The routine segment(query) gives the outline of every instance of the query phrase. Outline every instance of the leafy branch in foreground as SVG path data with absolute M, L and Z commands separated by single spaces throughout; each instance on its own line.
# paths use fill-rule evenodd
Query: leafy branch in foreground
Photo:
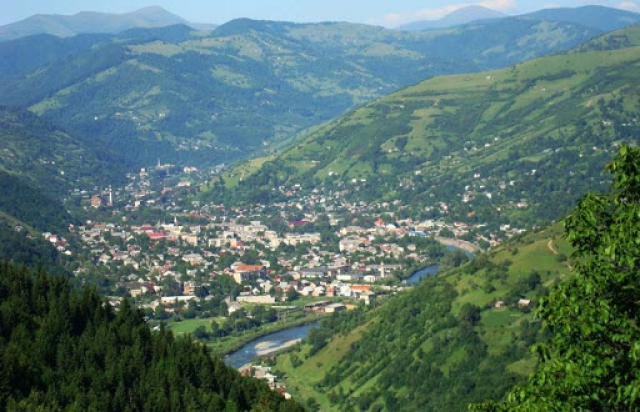
M 538 368 L 525 386 L 514 388 L 503 403 L 490 402 L 468 407 L 472 411 L 565 411 L 574 410 L 607 411 L 615 410 L 640 411 L 640 331 L 639 326 L 640 286 L 639 282 L 640 254 L 640 148 L 621 147 L 615 158 L 606 168 L 614 175 L 613 190 L 607 194 L 589 194 L 582 199 L 573 213 L 565 219 L 566 235 L 575 248 L 573 256 L 575 276 L 557 287 L 548 297 L 542 300 L 537 313 L 553 336 L 546 342 L 535 345 L 533 349 L 541 359 Z

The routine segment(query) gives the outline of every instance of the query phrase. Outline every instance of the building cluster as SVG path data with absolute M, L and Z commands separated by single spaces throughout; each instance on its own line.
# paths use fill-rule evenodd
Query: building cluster
M 477 249 L 476 239 L 494 245 L 521 230 L 503 224 L 497 234 L 482 235 L 483 225 L 437 219 L 416 220 L 406 216 L 402 202 L 396 200 L 373 203 L 346 201 L 346 190 L 325 192 L 321 187 L 306 191 L 298 184 L 276 189 L 286 194 L 286 200 L 240 208 L 188 199 L 189 190 L 202 184 L 203 176 L 196 168 L 160 165 L 129 176 L 130 182 L 123 188 L 111 188 L 90 192 L 77 190 L 72 195 L 85 200 L 87 210 L 109 211 L 100 215 L 103 220 L 70 228 L 70 234 L 80 240 L 79 254 L 94 266 L 105 266 L 118 290 L 134 297 L 166 304 L 204 297 L 223 276 L 232 279 L 242 289 L 234 300 L 241 304 L 270 304 L 297 296 L 361 299 L 368 303 L 375 295 L 370 285 L 399 283 L 405 265 L 426 266 L 433 261 L 424 249 L 418 246 L 421 238 L 436 239 L 445 244 L 472 251 Z M 162 216 L 162 221 L 141 222 L 128 216 L 146 212 Z M 447 211 L 447 203 L 437 202 L 432 206 Z M 90 270 L 85 264 L 76 273 Z

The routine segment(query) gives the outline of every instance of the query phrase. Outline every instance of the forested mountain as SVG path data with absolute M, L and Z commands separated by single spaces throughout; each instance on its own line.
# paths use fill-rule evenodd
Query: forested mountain
M 0 153 L 0 171 L 16 176 L 29 186 L 42 192 L 43 198 L 51 198 L 59 200 L 70 191 L 77 188 L 85 189 L 90 187 L 123 181 L 127 166 L 122 157 L 93 139 L 87 137 L 81 133 L 65 131 L 51 121 L 41 118 L 26 110 L 0 107 L 0 139 L 2 146 Z M 28 222 L 34 226 L 38 225 Z
M 175 339 L 169 331 L 152 332 L 137 309 L 124 301 L 117 312 L 102 300 L 95 291 L 87 289 L 82 294 L 72 291 L 67 281 L 61 277 L 53 278 L 41 272 L 33 274 L 22 268 L 0 262 L 0 406 L 1 410 L 113 411 L 303 411 L 300 406 L 268 388 L 266 383 L 240 376 L 238 372 L 228 367 L 218 358 L 211 357 L 205 348 L 188 339 Z
M 89 52 L 91 48 L 103 47 L 111 43 L 117 43 L 155 41 L 177 42 L 189 39 L 192 35 L 193 29 L 184 25 L 174 25 L 169 27 L 143 29 L 139 28 L 130 29 L 117 34 L 82 34 L 70 37 L 60 37 L 49 34 L 41 34 L 23 37 L 13 41 L 0 42 L 0 66 L 0 78 L 12 81 L 17 77 L 26 75 L 41 67 L 53 62 L 69 60 L 80 54 Z M 83 72 L 70 74 L 82 77 Z M 42 87 L 51 87 L 43 84 Z
M 606 188 L 609 180 L 602 176 L 603 167 L 619 144 L 635 142 L 639 132 L 638 118 L 640 91 L 636 80 L 640 72 L 640 48 L 636 47 L 638 28 L 632 28 L 596 40 L 571 53 L 538 59 L 497 71 L 433 78 L 364 106 L 331 123 L 276 157 L 263 163 L 257 171 L 246 168 L 231 172 L 226 177 L 232 186 L 240 174 L 244 178 L 233 187 L 230 198 L 266 202 L 281 195 L 271 188 L 293 184 L 339 190 L 349 189 L 352 197 L 359 200 L 399 199 L 410 206 L 410 216 L 422 218 L 444 217 L 450 219 L 497 225 L 501 222 L 525 226 L 559 218 L 570 210 L 576 200 L 589 189 Z M 606 39 L 615 39 L 616 50 L 596 51 L 612 41 Z M 445 212 L 439 206 L 441 201 L 448 206 Z
M 47 34 L 62 37 L 69 37 L 85 33 L 116 33 L 135 28 L 147 28 L 164 27 L 179 24 L 189 24 L 187 21 L 157 6 L 151 6 L 129 13 L 117 14 L 93 12 L 82 12 L 72 15 L 51 15 L 39 14 L 17 22 L 0 26 L 0 42 L 37 34 Z M 211 24 L 211 28 L 216 27 Z
M 316 331 L 312 331 L 304 344 L 291 353 L 279 357 L 275 369 L 287 374 L 297 391 L 315 399 L 325 410 L 348 411 L 463 411 L 468 403 L 501 398 L 513 384 L 524 382 L 536 363 L 536 358 L 528 351 L 529 346 L 543 338 L 539 323 L 532 315 L 531 310 L 556 282 L 569 274 L 565 260 L 571 249 L 560 235 L 563 231 L 557 226 L 539 232 L 517 237 L 503 246 L 433 278 L 426 278 L 412 290 L 394 297 L 380 308 L 359 315 L 357 311 L 335 315 Z
M 470 72 L 505 66 L 550 53 L 571 48 L 602 32 L 579 24 L 526 19 L 503 19 L 450 30 L 422 32 L 405 32 L 347 23 L 298 24 L 241 19 L 224 24 L 213 31 L 194 31 L 183 25 L 149 31 L 138 29 L 106 39 L 100 36 L 63 42 L 46 38 L 55 51 L 39 55 L 38 37 L 19 39 L 19 47 L 8 41 L 0 45 L 0 61 L 17 62 L 2 69 L 6 76 L 0 86 L 0 103 L 28 107 L 34 112 L 92 136 L 103 145 L 120 150 L 128 160 L 138 165 L 154 164 L 159 156 L 169 162 L 204 164 L 217 163 L 263 151 L 293 139 L 302 131 L 332 118 L 347 110 L 402 87 L 439 74 Z

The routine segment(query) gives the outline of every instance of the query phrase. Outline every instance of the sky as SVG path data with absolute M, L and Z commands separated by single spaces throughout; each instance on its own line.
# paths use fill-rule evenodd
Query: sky
M 70 15 L 82 11 L 91 11 L 111 13 L 125 13 L 149 6 L 159 6 L 191 22 L 220 24 L 236 18 L 246 17 L 256 19 L 302 22 L 335 21 L 345 21 L 395 27 L 415 20 L 435 20 L 457 9 L 471 5 L 479 5 L 500 11 L 506 14 L 521 14 L 544 8 L 559 7 L 576 7 L 590 4 L 594 4 L 640 12 L 640 0 L 483 0 L 479 1 L 467 0 L 108 0 L 0 0 L 0 25 L 12 23 L 36 14 L 55 14 Z

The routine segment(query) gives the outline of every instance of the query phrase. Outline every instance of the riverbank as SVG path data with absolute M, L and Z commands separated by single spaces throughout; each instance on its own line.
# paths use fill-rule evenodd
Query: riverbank
M 255 346 L 256 350 L 256 356 L 264 356 L 277 353 L 294 345 L 302 340 L 302 338 L 298 338 L 289 341 L 283 342 L 274 347 L 272 343 L 268 342 L 260 343 Z
M 252 342 L 271 334 L 283 331 L 289 329 L 314 323 L 320 321 L 324 315 L 313 313 L 301 318 L 290 321 L 268 324 L 254 330 L 249 330 L 239 336 L 230 336 L 218 339 L 212 342 L 206 343 L 215 355 L 222 357 L 233 354 L 244 346 Z
M 306 337 L 311 329 L 318 327 L 318 322 L 306 325 L 290 328 L 279 332 L 275 332 L 258 339 L 243 346 L 236 351 L 224 357 L 224 362 L 229 366 L 236 368 L 242 368 L 251 363 L 257 358 L 264 356 L 274 355 L 287 350 Z

